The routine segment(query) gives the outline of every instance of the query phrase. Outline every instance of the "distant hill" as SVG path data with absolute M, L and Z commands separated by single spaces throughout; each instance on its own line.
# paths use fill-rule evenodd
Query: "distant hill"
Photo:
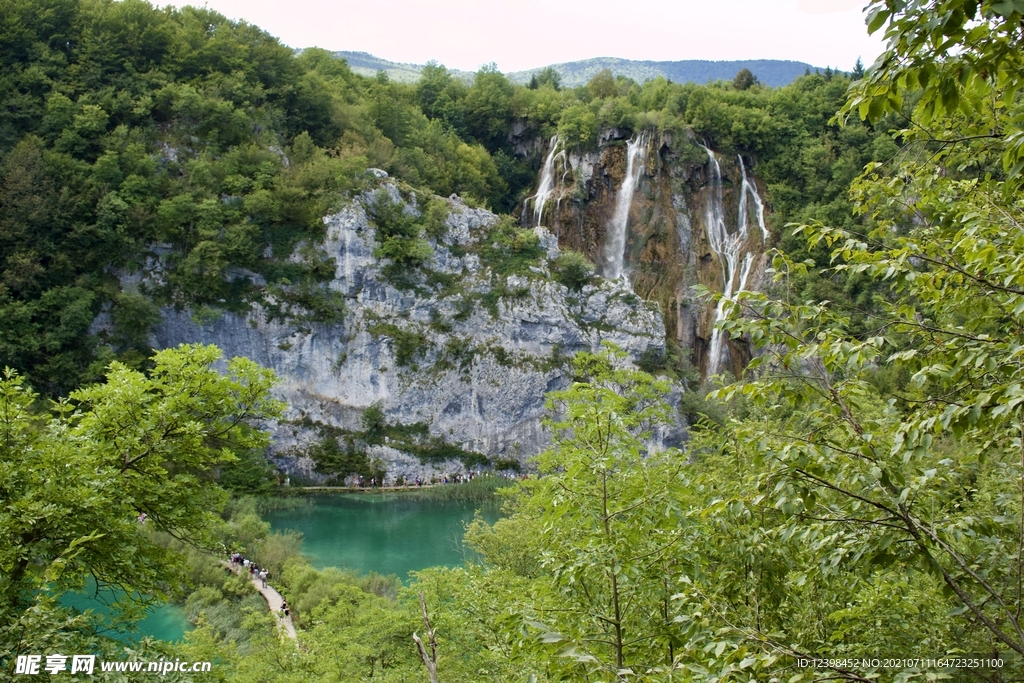
M 747 68 L 763 83 L 773 87 L 786 85 L 805 73 L 809 68 L 812 72 L 816 68 L 803 62 L 776 60 L 748 60 L 726 61 L 692 60 L 668 61 L 643 61 L 604 57 L 551 65 L 562 77 L 562 85 L 570 87 L 585 84 L 599 72 L 607 68 L 614 74 L 628 77 L 638 82 L 642 82 L 662 76 L 676 83 L 694 82 L 702 84 L 709 81 L 730 80 L 743 68 Z M 527 83 L 532 75 L 542 70 L 540 68 L 506 74 L 513 82 Z
M 687 82 L 704 83 L 717 80 L 731 80 L 742 68 L 747 68 L 763 83 L 770 86 L 784 86 L 815 67 L 807 63 L 781 60 L 745 60 L 723 61 L 697 60 L 663 61 L 643 61 L 606 57 L 550 65 L 561 74 L 563 86 L 573 87 L 587 83 L 591 78 L 605 68 L 609 69 L 616 75 L 622 75 L 641 82 L 662 76 L 674 82 Z M 334 53 L 338 58 L 344 58 L 355 73 L 372 76 L 383 69 L 393 81 L 414 82 L 419 78 L 422 65 L 392 62 L 364 52 L 339 51 Z M 544 67 L 534 69 L 509 73 L 507 77 L 515 83 L 525 84 Z M 471 82 L 473 72 L 451 70 L 455 76 Z
M 372 77 L 379 71 L 387 72 L 391 80 L 399 82 L 416 82 L 419 78 L 423 65 L 393 62 L 380 58 L 365 52 L 339 51 L 333 53 L 335 57 L 345 59 L 351 69 L 357 74 Z M 471 83 L 475 73 L 460 70 L 448 69 L 452 74 Z M 526 76 L 527 82 L 530 76 Z

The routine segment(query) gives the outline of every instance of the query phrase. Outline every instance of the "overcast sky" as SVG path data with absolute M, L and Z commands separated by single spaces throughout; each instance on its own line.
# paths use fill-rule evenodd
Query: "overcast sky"
M 660 2 L 611 0 L 301 0 L 170 0 L 172 5 L 204 4 L 226 16 L 256 24 L 292 47 L 320 47 L 331 50 L 365 51 L 387 60 L 422 64 L 432 58 L 451 68 L 475 71 L 481 65 L 494 61 L 503 73 L 563 62 L 602 56 L 644 60 L 716 59 L 787 59 L 850 70 L 859 55 L 868 66 L 882 50 L 880 35 L 867 36 L 862 8 L 866 0 L 664 0 Z

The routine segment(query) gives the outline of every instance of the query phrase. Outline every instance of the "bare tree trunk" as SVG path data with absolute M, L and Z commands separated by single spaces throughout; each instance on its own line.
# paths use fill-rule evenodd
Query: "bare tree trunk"
M 430 650 L 429 655 L 423 642 L 418 635 L 414 632 L 413 639 L 416 644 L 422 659 L 428 671 L 429 678 L 431 683 L 438 683 L 437 672 L 437 645 L 435 637 L 436 630 L 431 627 L 426 607 L 424 595 L 420 592 L 419 597 Z

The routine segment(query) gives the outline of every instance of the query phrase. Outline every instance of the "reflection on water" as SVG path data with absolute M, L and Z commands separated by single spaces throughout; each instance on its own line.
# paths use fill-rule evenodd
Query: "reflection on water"
M 457 566 L 463 562 L 465 550 L 461 544 L 465 523 L 471 520 L 480 503 L 426 500 L 414 494 L 385 493 L 381 494 L 334 494 L 313 496 L 311 506 L 297 510 L 278 511 L 264 515 L 275 531 L 296 530 L 303 534 L 303 552 L 317 568 L 332 566 L 385 574 L 395 574 L 404 579 L 408 572 L 434 566 Z M 481 512 L 487 521 L 494 522 L 499 515 L 494 506 L 488 506 Z

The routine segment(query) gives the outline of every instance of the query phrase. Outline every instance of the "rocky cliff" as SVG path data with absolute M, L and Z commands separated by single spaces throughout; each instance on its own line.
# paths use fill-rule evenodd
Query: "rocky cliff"
M 556 236 L 561 247 L 582 252 L 603 268 L 621 194 L 629 169 L 638 174 L 628 207 L 622 259 L 625 276 L 633 290 L 646 300 L 658 302 L 664 315 L 669 337 L 682 347 L 701 376 L 729 369 L 737 376 L 750 360 L 750 348 L 741 340 L 717 339 L 713 324 L 722 309 L 696 294 L 694 284 L 731 296 L 741 289 L 757 289 L 764 285 L 765 251 L 772 238 L 765 225 L 765 208 L 750 159 L 711 152 L 692 137 L 667 134 L 636 135 L 628 142 L 618 130 L 606 130 L 594 152 L 562 151 L 556 137 L 544 149 L 551 182 L 545 189 L 543 169 L 538 194 L 526 200 L 521 212 L 523 224 L 547 226 Z
M 576 351 L 597 349 L 605 341 L 613 342 L 635 357 L 664 351 L 664 324 L 656 303 L 643 302 L 625 283 L 595 279 L 575 291 L 551 278 L 552 262 L 560 256 L 556 238 L 546 229 L 509 227 L 488 211 L 467 206 L 454 196 L 443 202 L 447 214 L 440 228 L 421 238 L 430 248 L 404 266 L 382 256 L 381 222 L 373 218 L 374 205 L 392 203 L 412 223 L 422 219 L 423 198 L 383 177 L 378 190 L 361 195 L 338 213 L 325 218 L 326 238 L 317 249 L 335 262 L 335 277 L 327 286 L 332 296 L 343 299 L 345 313 L 340 320 L 318 321 L 315 315 L 282 315 L 272 300 L 242 314 L 225 312 L 213 318 L 166 307 L 150 341 L 157 349 L 188 342 L 216 343 L 229 356 L 244 355 L 277 372 L 282 381 L 276 393 L 290 405 L 285 420 L 275 426 L 274 458 L 284 471 L 318 480 L 335 473 L 338 479 L 359 474 L 426 478 L 498 461 L 510 465 L 540 451 L 547 439 L 541 425 L 545 393 L 568 386 L 568 361 Z M 155 263 L 133 283 L 159 278 L 159 265 Z M 311 454 L 336 465 L 314 469 Z

